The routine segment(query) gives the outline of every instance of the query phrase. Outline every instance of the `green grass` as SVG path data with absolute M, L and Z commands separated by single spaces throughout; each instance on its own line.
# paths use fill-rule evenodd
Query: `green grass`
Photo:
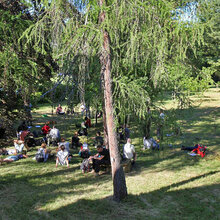
M 142 151 L 142 136 L 138 132 L 138 125 L 135 120 L 131 121 L 132 138 L 138 155 L 137 163 L 131 173 L 126 174 L 126 181 L 129 195 L 123 202 L 117 203 L 112 200 L 112 182 L 111 175 L 105 174 L 97 178 L 90 174 L 82 174 L 79 169 L 80 161 L 75 151 L 73 161 L 69 168 L 59 166 L 57 169 L 53 159 L 44 164 L 37 163 L 32 159 L 37 149 L 29 153 L 30 158 L 5 165 L 0 165 L 0 219 L 97 219 L 196 219 L 220 219 L 220 158 L 219 154 L 220 132 L 220 111 L 219 107 L 220 99 L 218 89 L 212 89 L 203 96 L 203 104 L 200 99 L 194 97 L 196 108 L 181 110 L 178 120 L 181 125 L 183 136 L 166 137 L 161 145 L 165 149 L 160 151 Z M 35 119 L 34 124 L 42 125 L 47 120 L 56 120 L 62 135 L 69 140 L 75 130 L 75 124 L 80 121 L 80 116 L 59 117 L 50 115 L 51 107 L 38 108 L 33 115 Z M 190 156 L 180 150 L 181 145 L 192 145 L 196 143 L 201 143 L 208 146 L 209 152 L 205 158 L 195 157 Z M 91 129 L 89 134 L 91 138 L 101 127 L 101 121 L 99 121 L 99 127 Z M 169 100 L 166 105 L 168 115 L 169 108 L 173 106 Z M 45 112 L 51 117 L 45 118 L 41 117 Z M 168 144 L 173 144 L 173 149 L 168 148 Z M 171 133 L 167 127 L 165 133 Z M 88 138 L 91 148 L 92 140 Z

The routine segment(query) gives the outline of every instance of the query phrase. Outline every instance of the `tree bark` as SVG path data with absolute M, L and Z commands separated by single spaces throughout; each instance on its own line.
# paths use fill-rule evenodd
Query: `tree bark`
M 104 134 L 104 147 L 105 145 L 108 150 L 109 148 L 108 133 L 107 126 L 106 117 L 105 104 L 103 104 L 103 120 Z
M 117 141 L 117 137 L 114 120 L 113 110 L 112 89 L 111 68 L 110 45 L 110 39 L 107 31 L 103 29 L 103 35 L 104 39 L 103 46 L 100 58 L 101 66 L 101 76 L 104 76 L 104 95 L 105 105 L 106 121 L 108 133 L 108 140 L 110 153 L 112 173 L 113 184 L 114 192 L 113 198 L 115 201 L 119 201 L 127 196 L 127 191 L 125 177 L 121 164 L 121 159 L 118 147 Z M 99 18 L 100 23 L 104 22 L 105 18 L 105 12 L 101 11 Z M 104 6 L 104 0 L 99 0 L 100 7 Z

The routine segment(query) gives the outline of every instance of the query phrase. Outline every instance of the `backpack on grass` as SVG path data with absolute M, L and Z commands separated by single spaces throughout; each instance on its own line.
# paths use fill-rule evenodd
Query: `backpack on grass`
M 89 159 L 86 158 L 86 160 L 85 158 L 80 166 L 80 169 L 85 172 L 89 172 L 90 170 L 90 166 Z
M 201 145 L 197 144 L 196 146 L 198 147 L 192 151 L 199 155 L 203 158 L 205 155 L 207 148 L 206 146 Z

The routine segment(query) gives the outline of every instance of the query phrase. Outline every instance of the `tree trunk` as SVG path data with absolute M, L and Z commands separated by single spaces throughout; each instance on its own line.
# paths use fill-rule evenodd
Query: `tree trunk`
M 111 76 L 111 68 L 110 45 L 110 41 L 108 33 L 106 30 L 103 30 L 103 35 L 104 39 L 103 46 L 100 58 L 101 66 L 101 73 L 104 77 L 104 93 L 105 105 L 106 121 L 108 133 L 108 140 L 110 153 L 112 172 L 113 183 L 114 193 L 113 198 L 115 201 L 119 201 L 126 197 L 127 195 L 127 190 L 126 186 L 125 177 L 121 164 L 121 159 L 117 143 L 117 137 L 115 128 L 113 110 L 112 91 L 111 87 L 112 83 Z M 99 22 L 102 23 L 105 19 L 105 12 L 101 11 L 100 15 L 99 16 Z M 103 6 L 104 2 L 104 0 L 100 0 L 99 3 L 101 8 Z
M 108 133 L 107 126 L 106 117 L 105 104 L 103 104 L 103 120 L 104 134 L 104 145 L 105 145 L 108 150 L 109 148 Z

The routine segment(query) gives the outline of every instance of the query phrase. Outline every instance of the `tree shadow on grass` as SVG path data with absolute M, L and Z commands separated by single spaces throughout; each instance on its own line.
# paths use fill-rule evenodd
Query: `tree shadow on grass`
M 48 212 L 45 211 L 50 217 L 60 219 L 63 217 L 68 219 L 71 216 L 76 219 L 83 219 L 87 218 L 91 219 L 146 219 L 202 219 L 215 218 L 220 216 L 220 210 L 218 209 L 220 189 L 218 184 L 199 187 L 187 188 L 187 184 L 219 173 L 219 171 L 213 171 L 176 183 L 172 184 L 150 192 L 137 195 L 128 195 L 128 197 L 120 203 L 112 202 L 112 197 L 108 197 L 101 199 L 80 199 L 76 202 L 59 208 Z M 179 188 L 184 186 L 186 184 L 185 188 Z
M 165 150 L 163 151 L 153 151 L 155 152 L 150 151 L 142 153 L 139 157 L 132 169 L 132 173 L 127 173 L 128 176 L 133 176 L 138 175 L 143 171 L 145 171 L 149 169 L 155 168 L 158 172 L 166 170 L 171 171 L 176 171 L 181 170 L 188 166 L 193 166 L 197 164 L 202 160 L 205 160 L 199 156 L 195 157 L 193 157 L 187 154 L 187 152 L 179 150 L 173 151 L 169 150 Z M 159 163 L 163 163 L 163 165 L 156 167 Z
M 80 197 L 80 195 L 94 191 L 94 187 L 104 186 L 108 182 L 112 179 L 109 175 L 103 175 L 97 178 L 90 174 L 83 175 L 79 173 L 75 179 L 73 175 L 66 178 L 66 174 L 70 174 L 73 173 L 75 168 L 66 169 L 58 170 L 54 172 L 53 171 L 47 174 L 30 176 L 22 176 L 14 179 L 14 175 L 10 175 L 4 176 L 4 179 L 0 181 L 1 196 L 13 196 L 17 202 L 16 205 L 9 215 L 9 213 L 6 213 L 13 218 L 16 214 L 20 213 L 23 219 L 28 219 L 30 215 L 32 216 L 33 212 L 37 210 L 37 207 L 40 203 L 40 206 L 45 206 L 53 202 L 58 199 L 59 200 L 71 194 L 75 197 Z M 51 178 L 59 175 L 63 175 L 63 179 L 57 179 L 55 177 L 51 183 Z M 18 190 L 18 194 L 15 193 L 14 190 Z M 25 187 L 21 192 L 21 190 L 25 185 Z M 9 195 L 5 193 L 10 192 Z M 20 195 L 22 197 L 17 197 Z M 4 204 L 5 200 L 2 204 Z M 37 218 L 39 218 L 39 214 Z M 7 190 L 10 189 L 10 191 Z M 62 205 L 62 203 L 59 204 Z

